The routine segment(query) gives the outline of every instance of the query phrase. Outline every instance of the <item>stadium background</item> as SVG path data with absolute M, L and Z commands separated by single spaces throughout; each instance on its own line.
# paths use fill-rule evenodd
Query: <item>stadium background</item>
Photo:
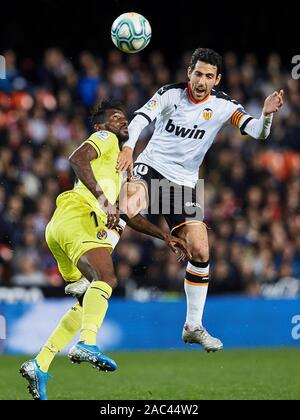
M 212 47 L 224 56 L 224 77 L 220 88 L 242 103 L 249 113 L 259 117 L 264 98 L 273 91 L 281 88 L 285 90 L 285 105 L 281 112 L 275 116 L 271 136 L 264 142 L 242 137 L 236 129 L 226 126 L 207 155 L 200 174 L 205 180 L 205 216 L 210 228 L 209 235 L 211 251 L 211 282 L 205 320 L 208 327 L 223 339 L 227 347 L 284 346 L 299 346 L 299 329 L 295 330 L 300 312 L 300 97 L 299 80 L 291 79 L 292 57 L 300 53 L 295 31 L 298 16 L 286 7 L 279 11 L 267 4 L 245 10 L 225 4 L 216 6 L 216 10 L 190 1 L 182 12 L 167 1 L 163 4 L 119 1 L 86 1 L 84 7 L 79 3 L 71 3 L 69 9 L 62 9 L 59 1 L 44 1 L 35 2 L 35 14 L 26 3 L 11 2 L 3 5 L 5 20 L 1 22 L 0 53 L 6 57 L 7 79 L 0 81 L 0 313 L 6 317 L 7 340 L 0 340 L 0 351 L 33 353 L 38 349 L 70 301 L 63 299 L 63 284 L 54 261 L 44 242 L 44 229 L 54 209 L 56 196 L 61 191 L 72 187 L 73 177 L 68 160 L 70 154 L 91 132 L 88 117 L 89 110 L 97 100 L 108 98 L 124 101 L 130 117 L 161 85 L 184 80 L 189 57 L 194 48 L 203 46 Z M 136 233 L 128 228 L 114 255 L 114 259 L 119 285 L 101 339 L 103 349 L 181 349 L 180 332 L 184 318 L 183 280 L 185 268 L 160 242 Z M 152 24 L 153 38 L 145 51 L 135 55 L 125 55 L 114 49 L 110 39 L 110 24 L 119 14 L 133 10 L 144 14 Z M 151 127 L 144 131 L 138 144 L 138 150 L 142 150 L 151 135 Z M 165 228 L 163 220 L 153 220 Z

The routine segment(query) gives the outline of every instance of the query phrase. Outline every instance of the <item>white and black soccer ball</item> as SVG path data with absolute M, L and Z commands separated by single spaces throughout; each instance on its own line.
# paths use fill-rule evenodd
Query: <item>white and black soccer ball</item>
M 121 14 L 113 23 L 111 29 L 111 37 L 113 42 L 117 48 L 126 53 L 136 53 L 144 49 L 149 43 L 151 38 L 152 32 L 151 27 L 147 19 L 143 16 L 137 13 L 133 12 Z

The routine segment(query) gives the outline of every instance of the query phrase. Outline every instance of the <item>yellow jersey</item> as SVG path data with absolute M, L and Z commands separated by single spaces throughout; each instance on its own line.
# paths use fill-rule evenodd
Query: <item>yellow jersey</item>
M 84 143 L 90 144 L 97 151 L 97 158 L 91 162 L 91 167 L 94 175 L 105 196 L 111 204 L 115 203 L 119 195 L 122 184 L 122 173 L 116 170 L 117 160 L 120 150 L 117 136 L 113 133 L 105 130 L 101 130 L 92 134 Z M 73 189 L 73 191 L 81 195 L 88 203 L 91 207 L 101 209 L 98 201 L 85 185 L 79 180 L 77 180 Z

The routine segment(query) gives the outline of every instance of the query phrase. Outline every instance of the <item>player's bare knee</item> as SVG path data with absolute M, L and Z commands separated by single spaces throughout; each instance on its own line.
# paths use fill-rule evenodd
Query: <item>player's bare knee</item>
M 131 204 L 133 203 L 128 202 L 127 213 L 127 215 L 129 218 L 130 219 L 136 216 L 142 209 L 136 205 L 136 203 Z
M 192 246 L 190 250 L 192 255 L 192 260 L 194 261 L 201 262 L 205 262 L 209 260 L 209 247 L 204 245 L 205 246 L 201 245 L 202 246 Z
M 128 199 L 128 205 L 126 211 L 127 217 L 128 215 L 129 219 L 133 218 L 138 212 L 138 210 L 135 206 L 134 208 L 129 201 Z
M 127 198 L 126 207 L 126 211 L 125 211 L 128 217 L 131 218 L 135 216 L 140 212 L 146 209 L 148 205 L 148 204 L 143 187 L 139 185 L 135 187 L 137 188 L 136 193 L 131 196 Z

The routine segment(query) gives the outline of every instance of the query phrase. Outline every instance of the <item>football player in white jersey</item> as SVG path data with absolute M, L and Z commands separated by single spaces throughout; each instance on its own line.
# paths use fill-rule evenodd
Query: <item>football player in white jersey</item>
M 182 336 L 184 342 L 201 344 L 208 351 L 220 350 L 223 346 L 220 340 L 211 336 L 202 325 L 202 320 L 209 280 L 209 250 L 207 229 L 203 221 L 202 203 L 198 201 L 195 187 L 198 180 L 199 168 L 207 151 L 211 146 L 219 130 L 228 122 L 239 128 L 242 134 L 247 134 L 256 139 L 265 139 L 269 136 L 273 115 L 283 106 L 283 91 L 275 92 L 266 98 L 260 119 L 256 119 L 249 115 L 240 104 L 224 93 L 213 89 L 220 84 L 222 60 L 221 56 L 211 49 L 199 48 L 194 51 L 187 72 L 188 82 L 163 86 L 136 114 L 129 126 L 129 138 L 119 156 L 117 170 L 127 170 L 131 168 L 133 150 L 142 130 L 156 118 L 155 129 L 146 149 L 136 158 L 134 174 L 146 182 L 148 188 L 137 188 L 137 199 L 144 201 L 148 193 L 150 213 L 154 205 L 159 205 L 159 212 L 163 214 L 172 232 L 179 237 L 185 239 L 190 249 L 192 257 L 187 266 L 184 284 L 187 301 L 187 314 Z M 185 201 L 176 188 L 170 191 L 170 209 L 166 212 L 162 211 L 164 195 L 161 191 L 154 195 L 151 186 L 155 180 L 171 182 L 189 194 L 191 200 Z M 195 208 L 195 215 L 191 217 L 190 206 Z M 181 208 L 181 214 L 177 213 Z

